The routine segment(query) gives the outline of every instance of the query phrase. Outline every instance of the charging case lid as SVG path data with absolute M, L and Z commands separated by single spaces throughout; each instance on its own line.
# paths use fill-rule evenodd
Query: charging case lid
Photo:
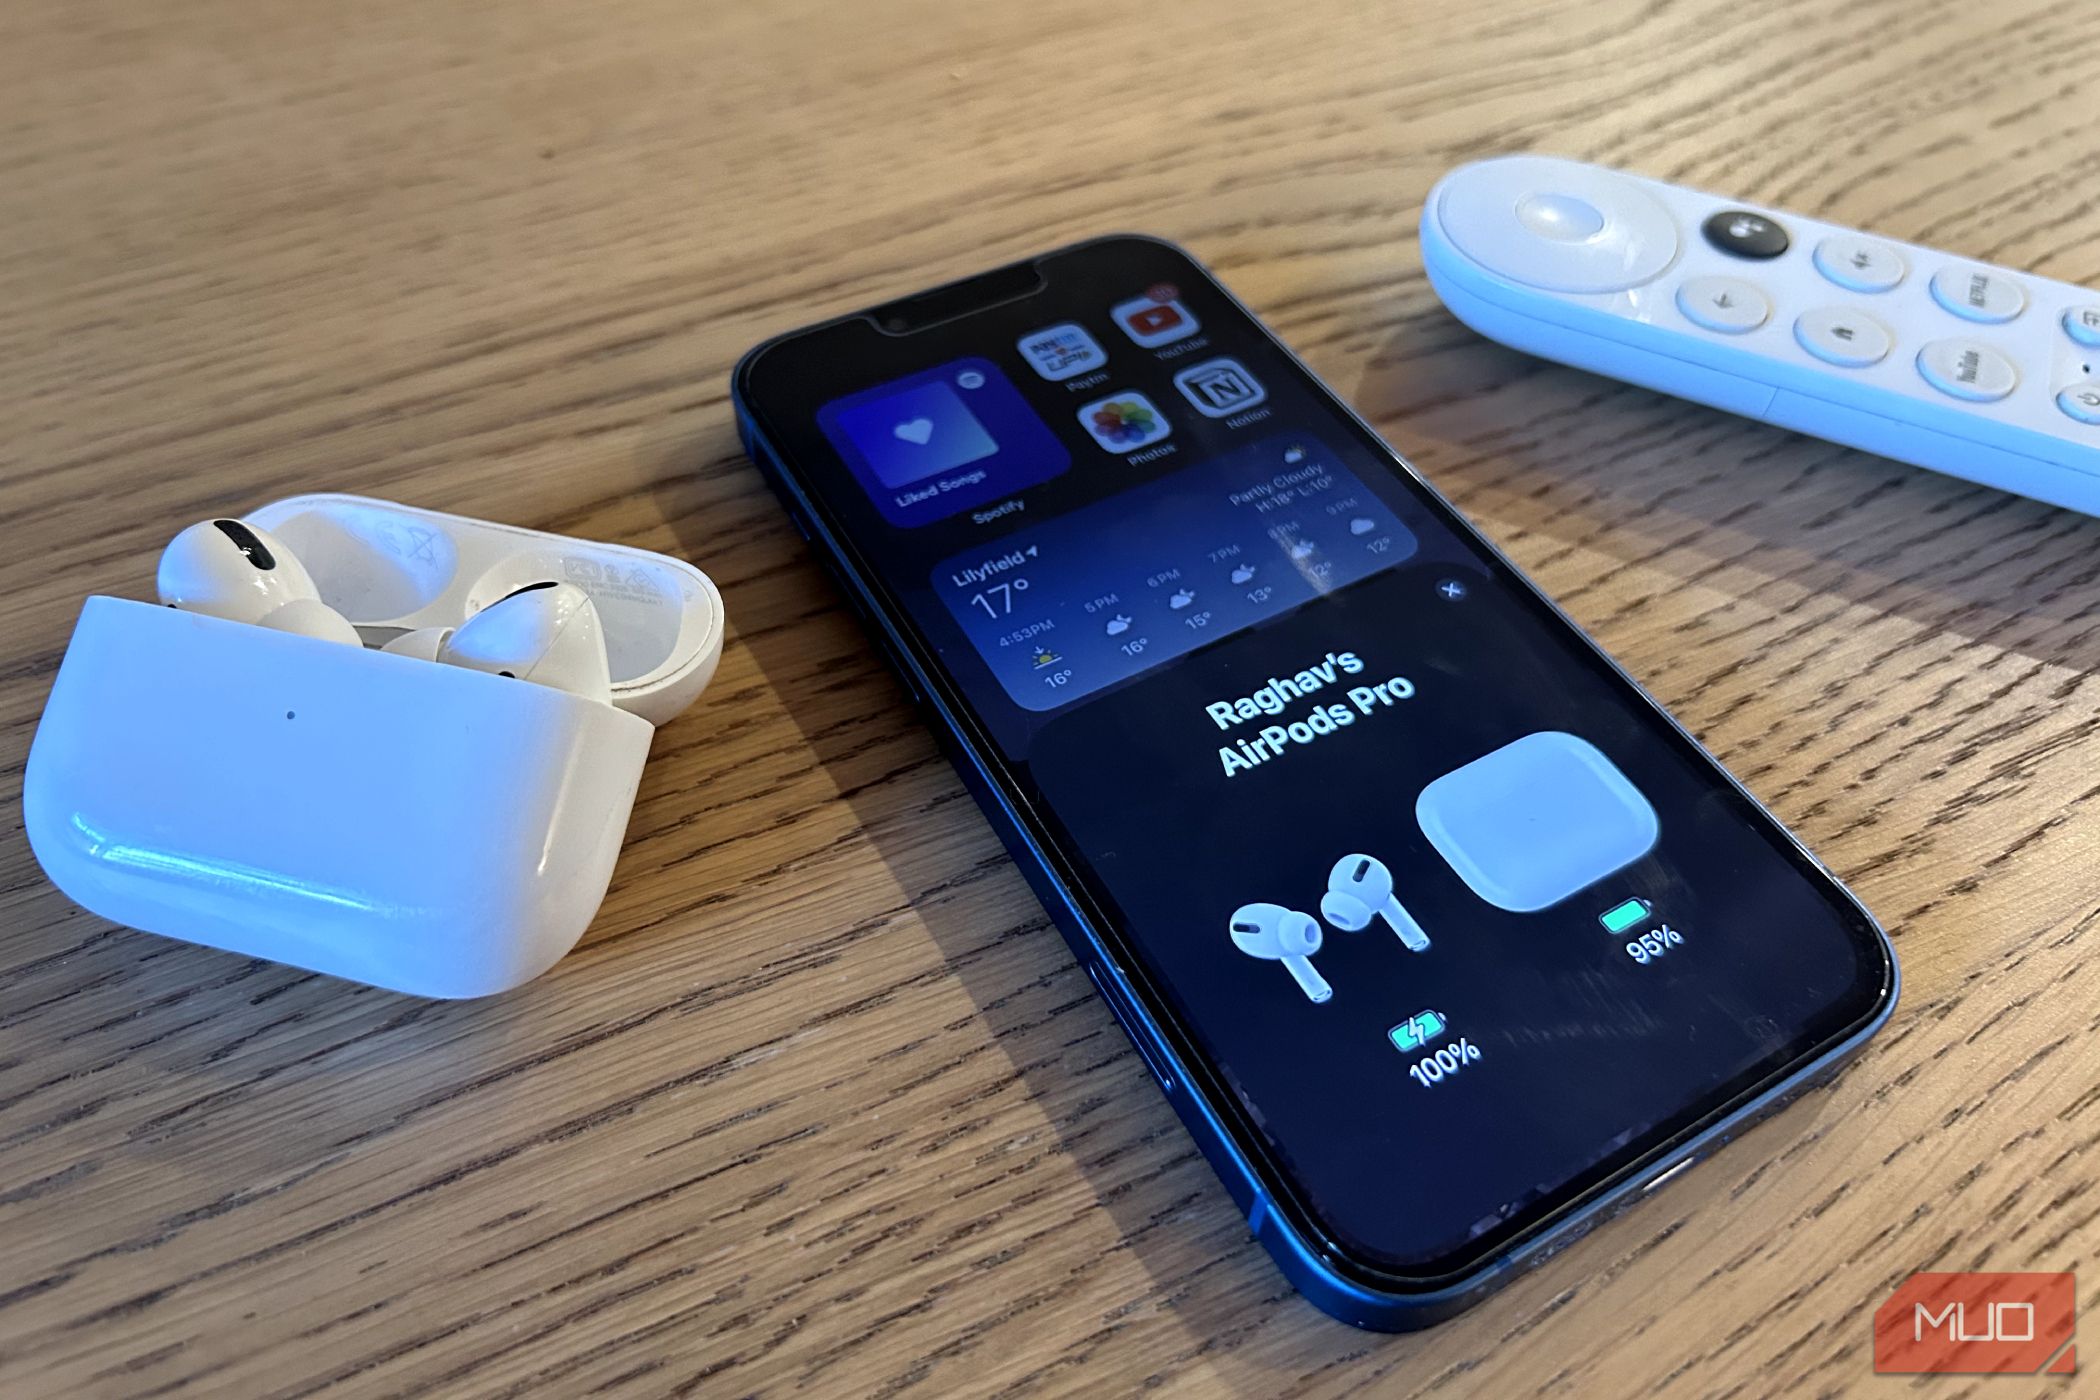
M 323 493 L 292 496 L 252 510 L 244 517 L 285 541 L 305 566 L 325 602 L 349 619 L 371 645 L 416 628 L 455 625 L 526 584 L 552 579 L 577 584 L 591 597 L 604 625 L 613 705 L 660 725 L 684 710 L 710 682 L 719 660 L 725 623 L 721 597 L 708 575 L 684 561 L 632 547 L 571 538 L 354 495 Z

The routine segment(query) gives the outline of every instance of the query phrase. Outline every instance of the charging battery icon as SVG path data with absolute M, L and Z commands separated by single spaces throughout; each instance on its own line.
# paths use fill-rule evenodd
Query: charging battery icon
M 1651 902 L 1634 896 L 1601 913 L 1598 920 L 1606 930 L 1614 935 L 1622 933 L 1646 919 L 1652 911 Z
M 1435 1011 L 1425 1010 L 1412 1016 L 1389 1030 L 1388 1035 L 1395 1048 L 1405 1053 L 1417 1050 L 1444 1034 L 1447 1024 L 1445 1018 Z

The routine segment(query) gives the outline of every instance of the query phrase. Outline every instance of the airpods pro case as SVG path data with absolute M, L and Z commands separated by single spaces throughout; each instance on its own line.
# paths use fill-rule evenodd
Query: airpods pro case
M 120 598 L 87 599 L 33 741 L 24 782 L 25 827 L 38 861 L 61 891 L 96 914 L 136 928 L 424 996 L 472 997 L 509 989 L 545 971 L 582 937 L 606 893 L 655 726 L 689 705 L 713 676 L 724 632 L 720 595 L 701 571 L 669 557 L 349 496 L 313 494 L 276 502 L 246 516 L 297 552 L 325 601 L 358 627 L 365 649 Z M 613 686 L 611 706 L 540 685 L 371 649 L 410 628 L 456 623 L 521 586 L 544 578 L 573 582 L 589 593 L 602 619 Z

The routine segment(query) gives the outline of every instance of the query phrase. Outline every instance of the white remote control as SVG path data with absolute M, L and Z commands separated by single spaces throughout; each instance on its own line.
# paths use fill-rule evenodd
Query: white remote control
M 1512 156 L 1471 163 L 1449 172 L 1430 192 L 1420 225 L 1422 255 L 1431 283 L 1451 312 L 1482 335 L 1531 353 L 1805 433 L 2090 514 L 2100 515 L 2100 293 L 1578 162 L 1552 157 Z

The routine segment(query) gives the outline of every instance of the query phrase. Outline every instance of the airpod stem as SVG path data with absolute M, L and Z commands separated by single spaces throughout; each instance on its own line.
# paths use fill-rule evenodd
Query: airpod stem
M 1427 950 L 1430 945 L 1429 937 L 1419 923 L 1399 902 L 1395 896 L 1388 896 L 1380 911 L 1410 951 L 1419 952 Z
M 1306 995 L 1314 1003 L 1324 1003 L 1332 998 L 1332 987 L 1312 965 L 1308 958 L 1289 956 L 1280 960 Z

